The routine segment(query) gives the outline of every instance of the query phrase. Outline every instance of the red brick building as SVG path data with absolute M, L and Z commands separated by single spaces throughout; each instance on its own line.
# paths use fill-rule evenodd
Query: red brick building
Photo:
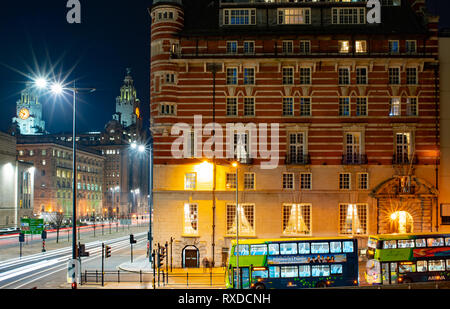
M 240 163 L 238 180 L 239 200 L 240 236 L 248 238 L 273 238 L 295 236 L 327 236 L 346 235 L 360 238 L 362 243 L 369 234 L 396 232 L 427 232 L 439 229 L 438 202 L 439 131 L 438 18 L 427 14 L 424 1 L 381 1 L 381 23 L 369 23 L 367 1 L 232 1 L 181 0 L 177 1 L 155 1 L 151 9 L 151 126 L 154 137 L 154 243 L 175 239 L 174 258 L 181 266 L 196 266 L 203 257 L 212 257 L 217 265 L 225 261 L 230 242 L 236 232 L 236 170 L 229 164 L 237 159 Z M 225 137 L 227 124 L 243 123 L 243 131 L 231 126 L 229 139 L 216 140 L 215 148 L 211 148 L 212 129 L 207 124 L 216 122 Z M 173 151 L 176 141 L 184 141 L 185 158 L 177 158 Z M 182 132 L 173 131 L 173 125 L 182 123 L 191 127 Z M 261 139 L 263 124 L 267 124 L 268 141 Z M 194 126 L 194 116 L 201 117 L 202 127 Z M 275 162 L 271 169 L 263 168 L 261 163 Z M 212 156 L 206 150 L 223 148 Z M 229 146 L 231 157 L 224 152 Z

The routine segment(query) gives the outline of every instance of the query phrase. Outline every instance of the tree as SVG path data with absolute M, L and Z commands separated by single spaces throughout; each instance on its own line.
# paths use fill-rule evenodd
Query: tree
M 62 211 L 58 211 L 60 212 L 55 212 L 51 214 L 49 223 L 53 226 L 52 227 L 56 229 L 57 231 L 57 236 L 56 241 L 58 244 L 59 238 L 59 231 L 62 226 L 63 226 L 64 220 L 64 215 Z

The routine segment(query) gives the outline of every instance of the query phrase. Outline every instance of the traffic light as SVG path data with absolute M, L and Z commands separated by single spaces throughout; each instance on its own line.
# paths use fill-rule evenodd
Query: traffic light
M 47 239 L 47 231 L 43 230 L 41 236 L 41 237 L 43 240 Z
M 105 246 L 105 254 L 106 258 L 111 257 L 111 247 L 109 246 Z
M 132 234 L 130 234 L 130 244 L 135 244 L 137 241 L 134 239 L 134 235 Z
M 24 233 L 20 233 L 19 236 L 19 242 L 21 242 L 21 243 L 25 241 L 25 234 Z

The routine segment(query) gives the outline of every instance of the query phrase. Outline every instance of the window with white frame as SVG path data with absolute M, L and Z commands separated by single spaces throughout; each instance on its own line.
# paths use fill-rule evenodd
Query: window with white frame
M 237 98 L 235 97 L 227 97 L 226 100 L 226 115 L 229 116 L 237 116 Z
M 244 55 L 245 54 L 254 54 L 255 52 L 255 42 L 253 41 L 244 41 L 243 46 Z
M 239 236 L 255 236 L 255 204 L 239 204 L 238 210 L 239 228 Z M 226 209 L 226 235 L 236 235 L 236 228 L 237 224 L 236 219 L 236 204 L 227 204 Z
M 292 67 L 283 67 L 282 70 L 282 81 L 284 85 L 292 85 L 294 82 L 294 68 Z
M 282 107 L 282 112 L 283 116 L 294 116 L 294 98 L 292 97 L 285 97 L 283 98 Z
M 253 97 L 244 97 L 244 116 L 255 116 L 255 98 Z
M 294 189 L 294 173 L 283 173 L 282 179 L 283 189 L 287 189 L 292 190 Z
M 311 190 L 312 188 L 312 174 L 310 173 L 300 173 L 300 189 L 305 190 Z
M 304 132 L 297 132 L 293 133 L 289 133 L 289 146 L 288 144 L 289 149 L 288 154 L 289 158 L 288 158 L 290 163 L 306 163 L 305 160 L 305 156 L 307 152 L 306 147 L 306 133 Z
M 361 153 L 361 133 L 359 132 L 349 132 L 345 133 L 345 153 L 347 160 L 347 162 L 352 163 L 356 163 L 359 161 L 359 157 Z
M 339 68 L 338 73 L 338 79 L 339 85 L 349 85 L 350 83 L 350 69 L 348 68 Z
M 309 8 L 282 8 L 278 9 L 278 24 L 282 25 L 297 24 L 310 24 L 311 9 Z
M 237 83 L 238 69 L 235 67 L 230 67 L 226 69 L 226 81 L 227 85 L 237 85 Z
M 311 51 L 311 42 L 308 40 L 302 40 L 300 41 L 299 50 L 300 54 L 309 54 Z
M 238 45 L 237 41 L 227 41 L 226 44 L 227 54 L 237 54 L 238 50 Z
M 415 85 L 418 83 L 417 80 L 417 68 L 415 67 L 409 67 L 407 68 L 406 69 L 406 83 L 409 85 Z
M 418 116 L 418 108 L 417 97 L 408 97 L 407 100 L 407 116 Z
M 400 79 L 400 68 L 398 67 L 392 67 L 390 68 L 389 69 L 389 84 L 395 85 L 399 85 L 401 80 Z
M 350 97 L 340 97 L 339 100 L 339 116 L 350 116 Z
M 243 83 L 244 81 L 244 85 L 254 85 L 255 83 L 255 68 L 253 67 L 244 67 L 243 72 L 244 78 Z
M 368 219 L 368 204 L 339 204 L 339 215 L 340 213 L 339 222 L 339 233 L 342 235 L 367 235 Z
M 356 70 L 356 84 L 361 85 L 366 85 L 368 81 L 367 74 L 367 68 L 365 67 L 357 67 Z
M 234 147 L 234 154 L 235 158 L 239 161 L 244 160 L 244 161 L 249 158 L 250 151 L 249 150 L 250 147 L 249 142 L 249 133 L 247 132 L 235 132 L 234 135 L 234 141 L 233 139 Z
M 351 188 L 351 174 L 349 173 L 340 173 L 339 176 L 339 189 L 342 190 L 350 190 Z
M 236 189 L 236 174 L 234 173 L 226 173 L 226 188 L 229 189 Z
M 283 204 L 283 235 L 311 235 L 311 204 Z
M 196 148 L 196 135 L 194 130 L 190 131 L 187 137 L 187 141 L 186 142 L 188 150 L 187 149 L 188 157 L 192 158 L 195 157 L 196 153 L 197 153 Z
M 339 42 L 339 53 L 349 53 L 350 51 L 350 41 L 346 40 L 342 40 L 340 41 Z
M 183 234 L 185 235 L 194 236 L 198 235 L 198 205 L 196 204 L 191 204 L 188 203 L 184 204 L 184 227 Z
M 310 85 L 311 83 L 311 68 L 309 67 L 302 67 L 299 69 L 300 73 L 300 84 L 305 85 Z
M 300 116 L 311 116 L 311 97 L 301 97 L 300 100 Z
M 294 50 L 293 49 L 293 41 L 289 41 L 291 40 L 287 41 L 283 41 L 282 44 L 282 53 L 285 54 L 292 54 Z
M 390 112 L 389 116 L 401 116 L 401 102 L 400 98 L 396 97 L 390 99 Z
M 365 24 L 366 22 L 366 9 L 364 8 L 332 8 L 332 23 L 335 24 Z
M 361 190 L 368 190 L 369 188 L 369 174 L 367 173 L 359 173 L 357 174 L 358 180 L 358 189 Z
M 186 173 L 185 176 L 185 190 L 195 190 L 196 188 L 196 181 L 197 177 L 196 173 Z
M 367 97 L 357 97 L 356 100 L 356 116 L 367 116 L 368 114 L 368 110 L 367 105 L 368 107 L 367 101 Z
M 223 12 L 224 22 L 223 20 L 224 25 L 255 25 L 256 23 L 256 9 L 224 9 Z
M 397 132 L 395 138 L 396 138 L 395 143 L 395 163 L 408 163 L 410 159 L 410 157 L 412 153 L 412 148 L 413 148 L 411 135 L 413 135 L 409 132 Z
M 255 173 L 244 173 L 244 189 L 247 190 L 254 190 L 255 188 Z

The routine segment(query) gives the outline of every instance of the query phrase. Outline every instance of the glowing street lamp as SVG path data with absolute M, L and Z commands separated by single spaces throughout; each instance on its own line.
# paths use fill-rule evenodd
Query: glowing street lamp
M 72 92 L 73 96 L 73 134 L 72 138 L 73 144 L 73 160 L 72 165 L 73 184 L 72 186 L 73 190 L 72 195 L 73 199 L 72 220 L 72 259 L 74 264 L 77 257 L 77 247 L 76 224 L 76 209 L 77 187 L 75 183 L 77 179 L 76 156 L 76 94 L 82 92 L 92 93 L 97 89 L 93 88 L 84 88 L 70 87 L 66 87 L 59 82 L 54 82 L 49 86 L 50 83 L 43 77 L 39 77 L 34 81 L 36 86 L 40 89 L 45 89 L 49 87 L 49 90 L 55 95 L 62 95 L 64 91 L 68 91 Z M 75 289 L 77 288 L 77 276 L 74 277 L 72 284 L 72 288 Z
M 239 259 L 239 203 L 238 196 L 239 198 L 238 187 L 238 183 L 239 185 L 238 178 L 238 173 L 239 165 L 237 162 L 233 162 L 232 165 L 236 170 L 236 221 L 236 245 L 235 249 L 236 257 L 237 277 L 237 289 L 241 288 L 240 287 L 240 278 Z

